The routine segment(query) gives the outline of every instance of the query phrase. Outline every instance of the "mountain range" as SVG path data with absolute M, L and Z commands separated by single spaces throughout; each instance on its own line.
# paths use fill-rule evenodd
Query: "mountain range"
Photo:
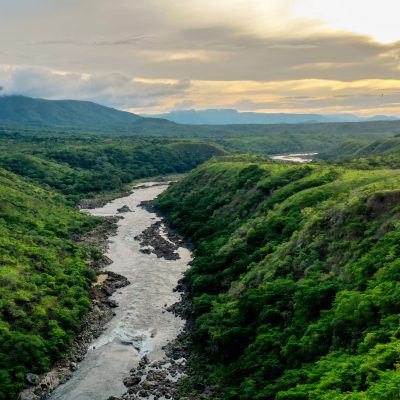
M 167 120 L 151 118 L 145 118 L 131 113 L 100 105 L 89 101 L 67 100 L 51 100 L 39 99 L 22 96 L 4 96 L 0 98 L 0 125 L 4 127 L 22 128 L 31 129 L 64 129 L 71 130 L 71 128 L 78 130 L 90 129 L 92 131 L 126 131 L 135 127 L 153 127 L 174 126 L 175 124 Z
M 395 134 L 399 133 L 398 126 L 400 119 L 392 116 L 376 116 L 368 118 L 364 118 L 349 114 L 328 115 L 310 114 L 269 114 L 245 112 L 239 112 L 235 110 L 222 109 L 175 111 L 166 114 L 154 115 L 138 115 L 97 104 L 89 101 L 69 100 L 46 100 L 14 95 L 0 97 L 0 127 L 4 128 L 53 131 L 129 134 L 188 137 L 226 135 L 234 136 L 253 135 L 263 135 L 273 132 L 280 132 L 284 131 L 297 133 L 305 129 L 320 132 L 322 124 L 329 123 L 329 127 L 324 125 L 324 131 L 330 128 L 347 134 L 355 130 L 363 132 L 370 130 L 376 132 L 391 131 Z M 342 122 L 353 123 L 364 122 L 359 126 L 354 125 L 348 126 Z M 241 125 L 247 125 L 245 131 Z
M 185 110 L 173 111 L 164 114 L 150 115 L 142 115 L 145 117 L 162 118 L 179 124 L 198 125 L 218 125 L 241 124 L 301 124 L 322 123 L 345 122 L 358 122 L 377 121 L 398 120 L 399 118 L 395 116 L 378 115 L 370 117 L 362 117 L 351 114 L 333 114 L 329 115 L 315 114 L 268 113 L 246 112 L 240 112 L 234 109 L 215 109 L 193 110 Z

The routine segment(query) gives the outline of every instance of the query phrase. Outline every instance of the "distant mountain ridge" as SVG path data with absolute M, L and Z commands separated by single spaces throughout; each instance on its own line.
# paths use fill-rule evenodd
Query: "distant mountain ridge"
M 152 115 L 142 116 L 108 107 L 87 101 L 73 100 L 48 100 L 15 95 L 11 96 L 0 96 L 0 128 L 51 131 L 96 133 L 103 134 L 112 134 L 156 136 L 191 137 L 205 137 L 227 135 L 237 136 L 250 135 L 268 135 L 272 133 L 294 133 L 314 131 L 320 133 L 322 125 L 324 131 L 330 131 L 345 133 L 357 131 L 362 132 L 387 132 L 395 135 L 400 132 L 400 118 L 388 116 L 376 116 L 367 119 L 348 114 L 339 114 L 335 116 L 327 116 L 316 114 L 279 114 L 241 113 L 235 110 L 206 110 L 198 111 L 194 110 L 173 112 L 156 116 Z
M 71 100 L 51 100 L 39 99 L 16 95 L 0 97 L 0 126 L 18 128 L 22 127 L 27 128 L 71 129 L 97 131 L 105 131 L 109 130 L 118 131 L 127 131 L 133 127 L 150 126 L 154 125 L 158 127 L 169 126 L 174 126 L 175 124 L 167 120 L 151 118 L 146 118 L 127 112 L 122 111 L 87 101 Z
M 244 112 L 240 112 L 234 109 L 215 109 L 197 110 L 194 109 L 190 110 L 186 110 L 172 111 L 168 113 L 155 115 L 142 115 L 145 117 L 162 118 L 179 124 L 198 125 L 218 125 L 241 124 L 302 124 L 321 123 L 344 122 L 357 122 L 397 120 L 400 118 L 393 116 L 379 115 L 371 117 L 361 117 L 351 114 L 338 114 L 332 115 L 310 114 L 271 113 Z

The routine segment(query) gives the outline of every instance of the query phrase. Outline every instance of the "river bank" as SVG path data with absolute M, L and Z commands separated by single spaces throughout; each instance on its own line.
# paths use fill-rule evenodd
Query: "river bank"
M 180 292 L 174 290 L 186 269 L 191 258 L 189 250 L 174 242 L 176 238 L 169 234 L 160 217 L 140 206 L 140 204 L 153 199 L 168 186 L 164 183 L 148 183 L 136 188 L 127 196 L 112 201 L 101 207 L 83 211 L 99 216 L 118 217 L 116 235 L 110 238 L 108 249 L 105 256 L 112 261 L 107 270 L 125 277 L 132 283 L 128 286 L 118 289 L 109 299 L 111 304 L 118 305 L 113 311 L 115 315 L 104 327 L 101 333 L 90 345 L 84 359 L 78 363 L 69 380 L 57 388 L 51 395 L 51 400 L 105 400 L 112 396 L 117 397 L 132 395 L 132 387 L 126 386 L 133 370 L 139 371 L 143 364 L 150 371 L 155 364 L 159 370 L 163 370 L 162 366 L 171 367 L 163 360 L 170 352 L 171 344 L 182 331 L 185 323 L 183 319 L 167 310 L 181 298 Z M 170 369 L 172 380 L 163 388 L 167 399 L 176 383 L 177 379 L 184 372 L 176 368 L 175 372 Z M 162 390 L 162 385 L 158 381 L 157 386 Z M 153 399 L 152 394 L 148 393 L 148 399 Z M 149 376 L 155 375 L 152 371 Z
M 110 298 L 115 291 L 130 284 L 124 276 L 104 269 L 113 262 L 104 254 L 107 251 L 109 238 L 116 234 L 118 228 L 117 223 L 120 217 L 108 217 L 91 232 L 83 237 L 81 237 L 76 241 L 94 245 L 103 252 L 101 256 L 95 259 L 88 260 L 88 263 L 93 270 L 98 273 L 97 280 L 93 285 L 91 289 L 90 296 L 92 303 L 91 309 L 83 319 L 81 325 L 79 333 L 76 337 L 73 344 L 61 360 L 57 361 L 50 372 L 39 376 L 30 375 L 31 385 L 19 394 L 19 400 L 42 400 L 47 399 L 51 392 L 71 378 L 72 374 L 77 368 L 77 364 L 82 361 L 90 345 L 96 338 L 100 336 L 105 325 L 115 316 L 114 309 L 117 305 Z

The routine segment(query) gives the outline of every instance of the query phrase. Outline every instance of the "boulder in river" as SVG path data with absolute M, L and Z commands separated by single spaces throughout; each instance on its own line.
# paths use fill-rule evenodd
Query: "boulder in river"
M 127 387 L 131 387 L 137 385 L 141 382 L 141 379 L 139 377 L 135 376 L 129 376 L 123 380 L 124 385 Z
M 118 214 L 119 213 L 122 213 L 131 212 L 131 209 L 126 205 L 123 206 L 117 209 Z

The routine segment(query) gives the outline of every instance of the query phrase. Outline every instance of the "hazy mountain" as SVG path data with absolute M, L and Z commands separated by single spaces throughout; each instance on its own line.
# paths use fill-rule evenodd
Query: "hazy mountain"
M 103 106 L 92 102 L 72 100 L 52 100 L 36 99 L 23 96 L 4 96 L 0 98 L 0 126 L 7 127 L 39 128 L 58 129 L 75 129 L 79 130 L 104 131 L 110 130 L 117 131 L 126 131 L 133 127 L 144 126 L 175 126 L 172 122 L 160 119 L 146 118 L 130 113 Z
M 107 133 L 188 137 L 218 136 L 225 135 L 236 136 L 281 134 L 285 132 L 298 134 L 306 129 L 308 134 L 312 132 L 321 133 L 321 123 L 324 131 L 341 132 L 347 135 L 351 132 L 362 133 L 373 133 L 389 131 L 394 134 L 399 133 L 398 124 L 400 120 L 392 121 L 396 117 L 378 116 L 368 119 L 364 119 L 348 114 L 341 114 L 328 116 L 315 114 L 279 114 L 241 113 L 235 110 L 197 110 L 178 111 L 156 116 L 141 116 L 107 107 L 92 102 L 72 100 L 51 100 L 37 99 L 21 96 L 5 96 L 0 98 L 0 127 L 7 128 L 55 131 L 73 131 Z M 245 131 L 239 124 L 247 126 Z M 348 121 L 352 124 L 341 124 Z M 328 128 L 324 123 L 330 123 Z
M 371 118 L 364 118 L 349 114 L 324 115 L 316 114 L 263 113 L 249 112 L 239 112 L 233 109 L 208 109 L 204 110 L 188 110 L 174 111 L 164 114 L 153 115 L 150 117 L 166 119 L 170 121 L 182 124 L 197 125 L 215 125 L 238 124 L 299 124 L 318 123 L 341 122 L 355 122 L 385 120 L 394 120 L 399 118 L 390 116 L 375 116 Z

